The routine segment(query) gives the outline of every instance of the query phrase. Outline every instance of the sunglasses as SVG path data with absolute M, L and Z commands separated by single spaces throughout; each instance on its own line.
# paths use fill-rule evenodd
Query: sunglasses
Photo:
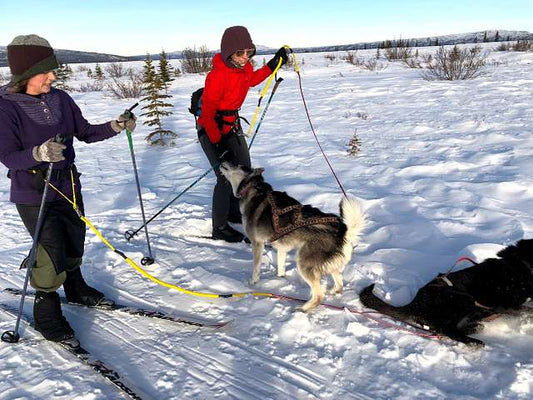
M 247 49 L 245 50 L 239 50 L 234 53 L 237 57 L 243 57 L 245 53 L 248 57 L 252 57 L 255 53 L 255 49 Z

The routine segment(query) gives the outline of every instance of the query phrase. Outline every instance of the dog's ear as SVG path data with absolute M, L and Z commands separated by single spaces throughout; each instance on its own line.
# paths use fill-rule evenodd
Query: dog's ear
M 264 168 L 255 168 L 252 173 L 251 176 L 261 176 L 264 171 Z

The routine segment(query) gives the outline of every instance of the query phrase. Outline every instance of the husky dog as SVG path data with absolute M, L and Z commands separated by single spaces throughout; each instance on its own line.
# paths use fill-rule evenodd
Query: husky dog
M 498 258 L 490 258 L 471 267 L 444 275 L 440 275 L 418 291 L 412 302 L 402 307 L 394 307 L 384 302 L 373 294 L 373 284 L 364 289 L 360 295 L 361 302 L 368 307 L 396 318 L 423 325 L 427 325 L 430 329 L 466 344 L 482 346 L 484 342 L 467 336 L 482 329 L 482 320 L 494 314 L 508 310 L 519 310 L 520 306 L 533 297 L 533 239 L 523 240 L 498 252 Z
M 322 212 L 316 208 L 302 204 L 284 192 L 273 191 L 272 187 L 264 181 L 262 168 L 253 169 L 224 162 L 219 169 L 231 184 L 234 195 L 238 198 L 244 229 L 252 244 L 253 252 L 253 273 L 251 283 L 255 284 L 259 281 L 262 252 L 265 244 L 268 240 L 277 251 L 277 273 L 279 277 L 285 276 L 285 264 L 287 252 L 293 249 L 298 249 L 296 261 L 298 271 L 311 288 L 311 299 L 302 306 L 301 310 L 306 312 L 320 304 L 324 297 L 324 291 L 320 283 L 322 277 L 328 274 L 332 276 L 334 283 L 331 293 L 341 293 L 343 289 L 342 273 L 352 254 L 354 242 L 356 242 L 365 224 L 365 219 L 359 204 L 354 198 L 343 198 L 340 204 L 340 217 Z

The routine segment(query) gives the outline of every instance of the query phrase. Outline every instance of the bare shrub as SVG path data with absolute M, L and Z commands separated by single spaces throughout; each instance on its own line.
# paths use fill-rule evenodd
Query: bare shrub
M 385 69 L 386 69 L 386 67 L 383 63 L 379 62 L 377 58 L 369 58 L 371 59 L 366 59 L 361 66 L 363 68 L 372 71 L 379 71 Z
M 336 59 L 336 55 L 331 53 L 327 53 L 329 54 L 324 55 L 324 58 L 330 62 L 331 63 L 333 63 Z
M 412 49 L 409 45 L 408 41 L 400 39 L 392 46 L 385 49 L 385 56 L 388 61 L 402 61 L 412 57 Z
M 8 81 L 8 77 L 6 73 L 5 75 L 1 70 L 0 72 L 0 83 L 3 83 Z
M 520 51 L 524 52 L 529 51 L 533 51 L 533 40 L 519 40 L 513 45 L 512 46 L 512 50 L 515 51 Z
M 212 61 L 210 53 L 206 46 L 201 46 L 197 51 L 195 47 L 193 48 L 186 48 L 183 52 L 183 60 L 181 61 L 182 71 L 186 73 L 202 73 L 209 72 L 212 68 Z
M 108 82 L 106 86 L 113 96 L 120 99 L 131 98 L 139 98 L 143 93 L 143 74 L 139 72 L 134 72 L 131 68 L 128 73 L 126 78 L 112 78 L 111 82 Z
M 96 81 L 85 83 L 81 85 L 76 89 L 75 90 L 83 93 L 103 91 L 104 87 L 104 82 L 98 80 L 94 80 Z
M 347 62 L 360 68 L 366 69 L 372 71 L 381 70 L 387 68 L 383 64 L 376 59 L 378 58 L 372 58 L 366 59 L 362 57 L 358 57 L 356 52 L 347 52 L 345 58 Z
M 503 42 L 499 44 L 499 46 L 495 49 L 498 51 L 510 51 L 512 46 L 511 45 L 509 42 L 505 43 L 506 42 Z
M 486 63 L 486 54 L 481 54 L 481 47 L 477 46 L 472 48 L 459 49 L 457 45 L 450 49 L 445 49 L 442 45 L 434 55 L 431 62 L 427 64 L 427 69 L 423 72 L 422 77 L 427 80 L 460 80 L 473 79 L 483 74 L 483 69 Z
M 110 77 L 113 78 L 120 78 L 126 75 L 126 71 L 122 63 L 114 62 L 109 64 L 105 67 L 105 70 Z
M 354 157 L 359 153 L 361 146 L 361 142 L 358 136 L 357 135 L 357 129 L 355 129 L 352 137 L 346 146 L 348 147 L 348 155 Z
M 76 72 L 86 72 L 90 69 L 86 66 L 84 65 L 80 65 L 76 68 Z

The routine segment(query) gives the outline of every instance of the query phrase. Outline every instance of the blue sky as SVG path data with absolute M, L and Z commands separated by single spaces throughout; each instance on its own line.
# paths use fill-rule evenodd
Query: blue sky
M 26 1 L 0 0 L 1 32 L 0 45 L 7 45 L 15 35 L 33 33 L 46 37 L 55 48 L 102 52 L 123 55 L 133 55 L 159 52 L 163 48 L 168 52 L 194 46 L 206 45 L 211 49 L 218 49 L 224 28 L 234 25 L 247 26 L 256 45 L 276 47 L 286 44 L 297 47 L 342 44 L 399 38 L 425 37 L 446 34 L 496 29 L 533 31 L 533 0 L 448 0 L 444 1 L 400 0 L 308 0 L 304 1 L 278 0 L 249 1 L 235 0 L 202 0 L 198 1 L 142 0 L 117 1 L 113 0 L 64 0 Z

